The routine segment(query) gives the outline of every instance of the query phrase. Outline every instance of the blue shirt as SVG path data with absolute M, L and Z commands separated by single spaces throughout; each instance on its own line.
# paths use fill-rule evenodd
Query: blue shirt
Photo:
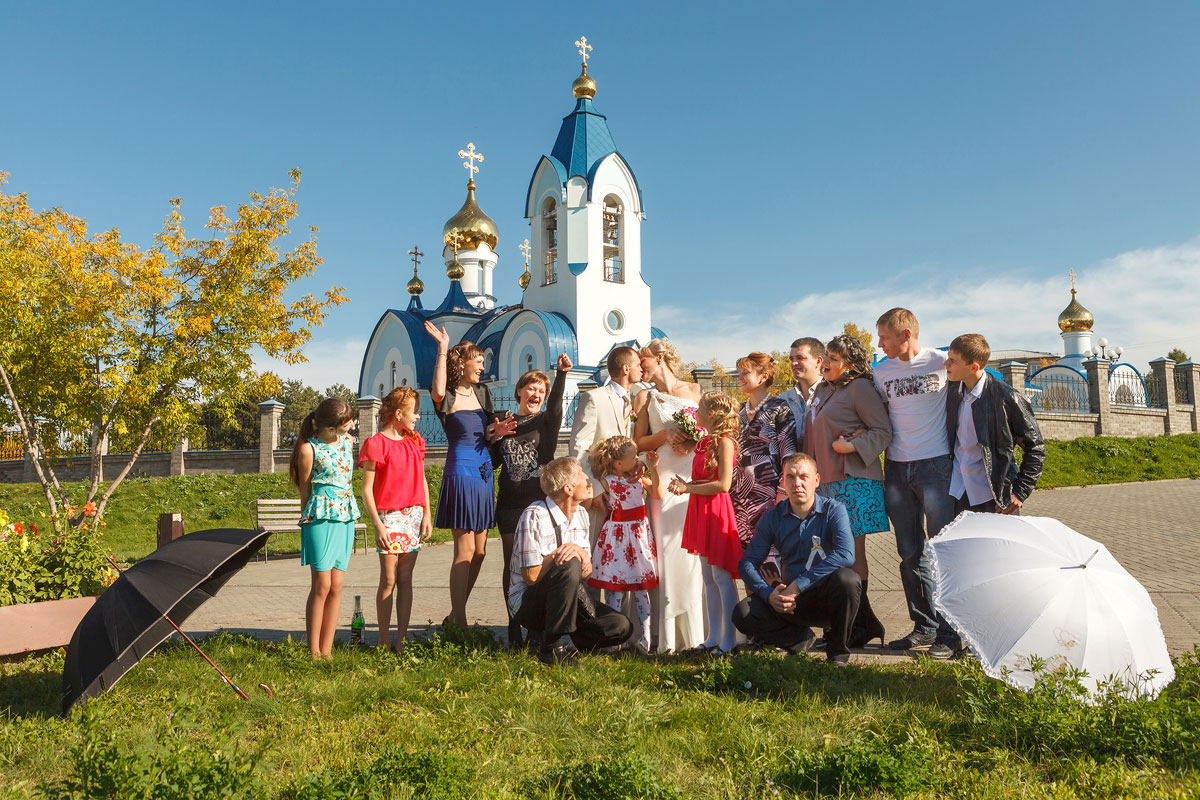
M 807 516 L 802 519 L 794 514 L 786 498 L 763 515 L 738 567 L 741 576 L 748 590 L 767 600 L 772 590 L 757 570 L 774 545 L 780 556 L 782 578 L 787 585 L 796 582 L 798 590 L 802 592 L 841 567 L 852 567 L 856 558 L 849 517 L 845 507 L 840 501 L 817 496 Z M 818 554 L 809 564 L 815 537 L 825 557 Z

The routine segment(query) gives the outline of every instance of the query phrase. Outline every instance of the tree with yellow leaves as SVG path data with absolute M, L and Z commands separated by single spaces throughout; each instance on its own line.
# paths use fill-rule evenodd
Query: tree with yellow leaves
M 90 235 L 85 221 L 58 208 L 34 212 L 23 195 L 0 194 L 0 380 L 5 396 L 0 412 L 17 424 L 52 515 L 79 526 L 86 518 L 82 512 L 71 517 L 70 509 L 93 506 L 97 518 L 154 433 L 176 435 L 196 420 L 202 402 L 216 398 L 233 406 L 240 400 L 252 371 L 252 348 L 293 364 L 304 360 L 302 348 L 331 307 L 346 302 L 341 287 L 332 287 L 319 299 L 310 293 L 288 302 L 284 296 L 296 281 L 311 275 L 322 262 L 316 247 L 316 228 L 286 253 L 281 247 L 299 210 L 295 195 L 301 173 L 293 169 L 289 188 L 250 194 L 231 220 L 222 206 L 210 209 L 207 238 L 188 237 L 183 225 L 182 201 L 175 198 L 153 247 L 145 250 L 122 241 L 117 229 Z M 66 442 L 89 442 L 91 475 L 85 498 L 70 498 L 55 474 L 53 460 Z M 128 462 L 102 493 L 100 489 L 101 443 L 110 435 L 136 442 Z

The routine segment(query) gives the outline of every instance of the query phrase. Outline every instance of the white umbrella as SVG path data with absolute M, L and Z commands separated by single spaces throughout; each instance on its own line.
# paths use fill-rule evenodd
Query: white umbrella
M 1130 693 L 1154 697 L 1175 677 L 1155 606 L 1147 592 L 1100 543 L 1078 533 L 1054 518 L 964 513 L 925 545 L 935 576 L 934 607 L 961 636 L 988 674 L 1027 691 L 1034 686 L 1036 675 L 1029 669 L 1032 657 L 1046 659 L 1046 672 L 1068 666 L 1086 671 L 1083 685 L 1092 693 L 1103 680 L 1116 676 L 1128 686 Z

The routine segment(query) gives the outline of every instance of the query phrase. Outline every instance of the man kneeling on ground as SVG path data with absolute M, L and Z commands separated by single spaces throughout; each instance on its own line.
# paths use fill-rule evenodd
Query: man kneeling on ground
M 750 595 L 738 603 L 733 612 L 734 627 L 759 642 L 797 652 L 808 651 L 816 637 L 810 626 L 823 626 L 826 630 L 826 652 L 828 661 L 840 667 L 849 664 L 847 636 L 860 604 L 861 580 L 852 568 L 855 552 L 848 514 L 841 502 L 816 495 L 820 478 L 813 458 L 800 452 L 785 460 L 783 483 L 788 497 L 763 515 L 738 567 Z M 782 580 L 771 586 L 761 577 L 759 569 L 773 546 L 780 553 Z
M 537 656 L 544 664 L 573 664 L 575 659 L 560 637 L 569 633 L 577 650 L 586 651 L 624 643 L 632 635 L 632 624 L 628 618 L 605 605 L 592 603 L 586 592 L 585 581 L 592 571 L 589 549 L 589 516 L 581 503 L 591 498 L 591 485 L 576 458 L 564 457 L 552 461 L 540 468 L 540 484 L 547 497 L 533 503 L 524 511 L 517 525 L 511 562 L 508 603 L 514 622 L 530 630 L 530 639 L 541 638 Z

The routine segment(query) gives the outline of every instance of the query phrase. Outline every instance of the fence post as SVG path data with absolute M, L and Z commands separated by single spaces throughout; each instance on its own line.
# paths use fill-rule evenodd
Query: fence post
M 1110 364 L 1106 359 L 1092 357 L 1084 362 L 1088 385 L 1089 411 L 1098 415 L 1096 426 L 1096 435 L 1113 435 L 1113 412 L 1109 398 L 1109 387 L 1108 383 Z
M 998 369 L 1005 382 L 1009 384 L 1019 395 L 1026 396 L 1026 386 L 1028 371 L 1028 365 L 1023 362 L 1012 361 L 1002 365 Z
M 181 476 L 185 475 L 185 454 L 189 448 L 189 441 L 186 437 L 182 437 L 170 453 L 169 470 L 168 474 L 172 476 Z
M 360 446 L 365 440 L 379 431 L 378 416 L 381 406 L 381 400 L 374 396 L 368 395 L 358 398 L 358 439 Z
M 691 371 L 691 375 L 693 379 L 701 388 L 705 392 L 713 391 L 713 381 L 715 373 L 715 369 L 710 366 L 698 366 Z
M 1182 379 L 1187 387 L 1187 398 L 1192 406 L 1191 423 L 1191 431 L 1200 433 L 1200 366 L 1189 360 L 1179 364 L 1175 367 L 1181 375 Z
M 1175 394 L 1174 376 L 1176 364 L 1173 359 L 1162 357 L 1149 362 L 1155 378 L 1157 396 L 1153 401 L 1154 407 L 1166 408 L 1165 433 L 1169 435 L 1175 433 L 1181 432 L 1182 426 L 1175 418 L 1178 413 Z
M 273 399 L 258 404 L 260 416 L 259 461 L 258 473 L 271 473 L 275 472 L 274 454 L 280 440 L 280 422 L 284 408 L 283 404 Z

